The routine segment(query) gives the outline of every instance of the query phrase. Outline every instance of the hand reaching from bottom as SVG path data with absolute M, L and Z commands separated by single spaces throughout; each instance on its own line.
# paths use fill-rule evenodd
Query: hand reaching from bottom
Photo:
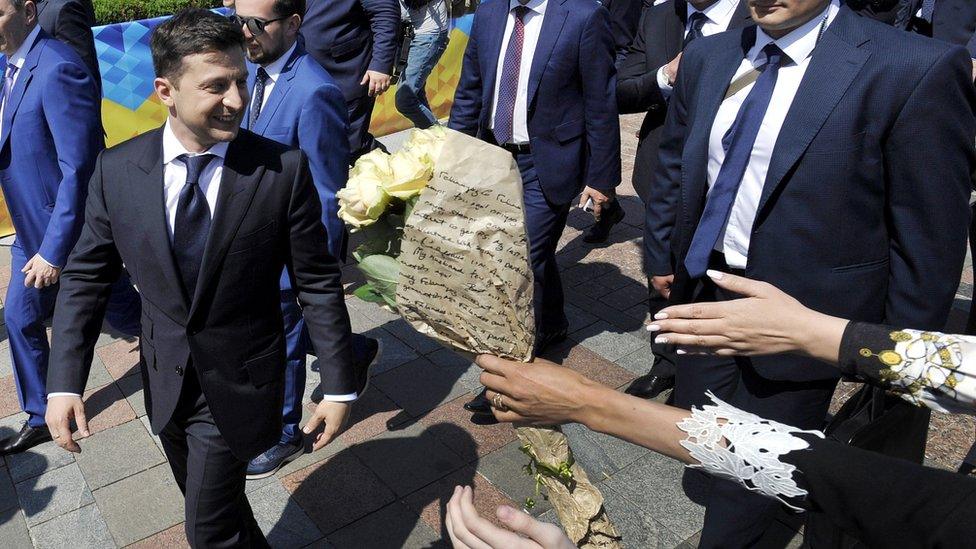
M 496 511 L 497 518 L 509 529 L 499 527 L 480 516 L 473 503 L 473 490 L 469 487 L 457 486 L 448 505 L 445 521 L 454 549 L 576 549 L 575 544 L 555 525 L 539 521 L 531 516 L 508 506 L 499 506 Z

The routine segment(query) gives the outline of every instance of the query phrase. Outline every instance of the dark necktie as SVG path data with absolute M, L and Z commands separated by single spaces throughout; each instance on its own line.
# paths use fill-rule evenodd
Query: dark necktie
M 211 222 L 211 213 L 205 196 L 198 183 L 201 173 L 215 156 L 210 154 L 194 156 L 184 155 L 180 156 L 187 169 L 186 182 L 180 193 L 174 227 L 173 251 L 188 298 L 193 298 Z
M 786 56 L 778 46 L 770 44 L 762 48 L 768 60 L 760 69 L 761 73 L 740 108 L 733 123 L 723 138 L 722 142 L 726 155 L 715 181 L 708 195 L 704 209 L 684 262 L 690 277 L 701 278 L 708 268 L 709 257 L 726 223 L 752 152 L 759 130 L 772 96 L 781 62 Z
M 18 70 L 17 66 L 11 63 L 6 65 L 4 72 L 2 89 L 0 89 L 0 108 L 2 108 L 7 98 L 10 94 L 12 90 L 15 76 Z
M 688 18 L 688 31 L 683 42 L 682 49 L 686 48 L 692 41 L 703 36 L 702 28 L 707 20 L 707 16 L 702 12 L 696 11 Z
M 514 123 L 514 112 L 518 88 L 523 44 L 524 40 L 524 18 L 529 10 L 526 6 L 516 6 L 512 11 L 515 17 L 513 29 L 507 47 L 503 63 L 503 68 L 499 85 L 497 108 L 494 120 L 494 133 L 497 143 L 501 145 L 512 142 Z
M 936 0 L 923 0 L 920 10 L 920 18 L 928 22 L 929 23 L 933 23 L 933 18 Z
M 263 104 L 265 88 L 269 76 L 263 67 L 258 67 L 253 92 L 252 104 L 249 118 L 248 129 L 253 130 L 260 115 Z

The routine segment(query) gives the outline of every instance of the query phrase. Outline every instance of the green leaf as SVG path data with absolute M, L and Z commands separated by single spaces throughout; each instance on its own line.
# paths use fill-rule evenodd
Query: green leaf
M 363 301 L 371 303 L 385 303 L 383 296 L 378 293 L 368 282 L 356 289 L 353 293 L 355 296 Z
M 399 264 L 396 259 L 383 254 L 375 254 L 364 257 L 358 265 L 359 270 L 363 273 L 374 292 L 382 297 L 389 306 L 396 309 L 396 303 L 395 299 L 397 282 L 399 271 Z

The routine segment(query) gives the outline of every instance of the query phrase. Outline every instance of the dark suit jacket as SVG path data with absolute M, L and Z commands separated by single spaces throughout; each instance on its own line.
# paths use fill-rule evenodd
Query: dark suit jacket
M 613 93 L 615 87 L 614 50 L 607 11 L 600 4 L 586 0 L 553 0 L 548 3 L 530 73 L 528 87 L 528 130 L 533 157 L 545 197 L 554 204 L 568 204 L 587 185 L 600 189 L 614 189 L 621 179 L 619 121 Z M 491 111 L 496 73 L 509 7 L 509 0 L 491 0 L 478 6 L 464 56 L 462 70 L 451 113 L 449 127 L 494 143 L 491 127 Z
M 329 72 L 342 90 L 347 102 L 366 95 L 367 88 L 359 84 L 368 69 L 391 75 L 395 55 L 397 30 L 400 23 L 400 8 L 397 0 L 308 0 L 301 31 L 305 48 L 312 57 Z
M 660 133 L 667 111 L 667 102 L 658 85 L 657 70 L 672 61 L 681 51 L 687 20 L 687 2 L 683 0 L 671 0 L 646 9 L 641 17 L 636 37 L 619 69 L 616 92 L 617 104 L 621 113 L 647 112 L 638 134 L 638 144 L 633 175 L 633 186 L 646 205 L 649 199 L 648 192 L 656 165 Z M 731 19 L 729 28 L 736 29 L 752 24 L 747 2 L 743 0 L 738 5 Z
M 100 94 L 101 88 L 100 74 L 92 30 L 95 23 L 95 18 L 93 6 L 90 0 L 39 0 L 36 2 L 38 13 L 38 20 L 42 29 L 53 37 L 67 44 L 77 53 L 91 73 L 98 87 Z
M 973 143 L 976 138 L 976 89 L 972 86 L 970 57 L 964 49 L 896 30 L 842 8 L 817 45 L 774 148 L 751 238 L 746 276 L 772 283 L 815 310 L 845 318 L 938 330 L 943 326 L 954 297 L 965 256 L 969 218 L 970 175 L 976 165 Z M 693 288 L 682 265 L 703 209 L 707 184 L 708 141 L 712 123 L 732 76 L 755 39 L 755 27 L 696 40 L 684 54 L 661 143 L 659 163 L 647 211 L 645 240 L 646 268 L 650 274 L 668 274 L 677 267 L 674 300 L 688 301 Z M 766 378 L 801 380 L 836 377 L 836 370 L 795 357 L 779 356 L 751 359 L 757 371 Z
M 634 39 L 641 16 L 643 5 L 641 0 L 601 0 L 601 4 L 607 9 L 610 15 L 611 28 L 616 54 L 616 61 L 617 67 L 621 63 Z
M 936 0 L 932 26 L 932 37 L 954 44 L 966 47 L 971 57 L 976 58 L 976 3 L 972 0 Z M 908 15 L 914 15 L 920 9 L 923 0 L 906 0 L 883 2 L 877 7 L 863 0 L 851 2 L 851 7 L 862 15 L 888 23 L 903 26 L 911 19 L 903 16 L 899 17 L 900 10 L 904 9 Z
M 280 438 L 285 366 L 285 346 L 279 296 L 279 276 L 286 265 L 290 270 L 311 338 L 320 359 L 323 390 L 328 394 L 345 394 L 357 391 L 351 371 L 350 330 L 337 261 L 328 254 L 326 234 L 304 154 L 245 130 L 229 145 L 217 205 L 195 295 L 188 300 L 184 295 L 169 241 L 163 199 L 162 130 L 158 128 L 107 150 L 99 157 L 89 192 L 84 230 L 63 273 L 57 302 L 48 381 L 48 391 L 83 393 L 108 295 L 124 264 L 140 292 L 142 300 L 141 368 L 149 416 L 156 434 L 169 422 L 177 403 L 184 374 L 197 376 L 219 430 L 236 457 L 246 460 L 266 450 Z

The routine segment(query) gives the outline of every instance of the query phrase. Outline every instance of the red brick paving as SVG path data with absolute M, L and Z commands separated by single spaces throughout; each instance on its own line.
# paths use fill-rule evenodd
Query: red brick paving
M 495 523 L 500 524 L 495 515 L 495 510 L 498 505 L 508 505 L 519 509 L 521 504 L 515 503 L 496 488 L 472 467 L 465 467 L 409 495 L 402 500 L 405 505 L 420 515 L 421 519 L 426 523 L 436 532 L 442 532 L 442 523 L 447 504 L 451 497 L 455 486 L 460 485 L 468 485 L 474 487 L 474 504 L 481 515 Z
M 6 417 L 17 413 L 21 411 L 21 406 L 17 394 L 14 377 L 13 374 L 0 378 L 0 418 Z
M 473 439 L 477 449 L 476 452 L 478 457 L 486 455 L 516 439 L 515 431 L 509 424 L 485 425 L 477 425 L 470 422 L 471 413 L 463 409 L 463 404 L 471 399 L 471 395 L 464 395 L 445 404 L 433 410 L 420 420 L 422 424 L 428 427 L 438 440 L 453 450 L 463 455 Z M 462 435 L 455 430 L 438 429 L 437 424 L 448 423 L 461 428 L 471 438 Z
M 157 533 L 150 537 L 127 546 L 127 549 L 189 549 L 189 545 L 186 539 L 184 522 Z
M 112 383 L 101 388 L 86 392 L 84 396 L 86 412 L 90 432 L 93 434 L 122 424 L 137 418 L 135 413 L 116 384 Z
M 95 351 L 114 380 L 117 380 L 127 376 L 138 373 L 139 357 L 139 345 L 137 341 L 119 340 L 96 349 Z

